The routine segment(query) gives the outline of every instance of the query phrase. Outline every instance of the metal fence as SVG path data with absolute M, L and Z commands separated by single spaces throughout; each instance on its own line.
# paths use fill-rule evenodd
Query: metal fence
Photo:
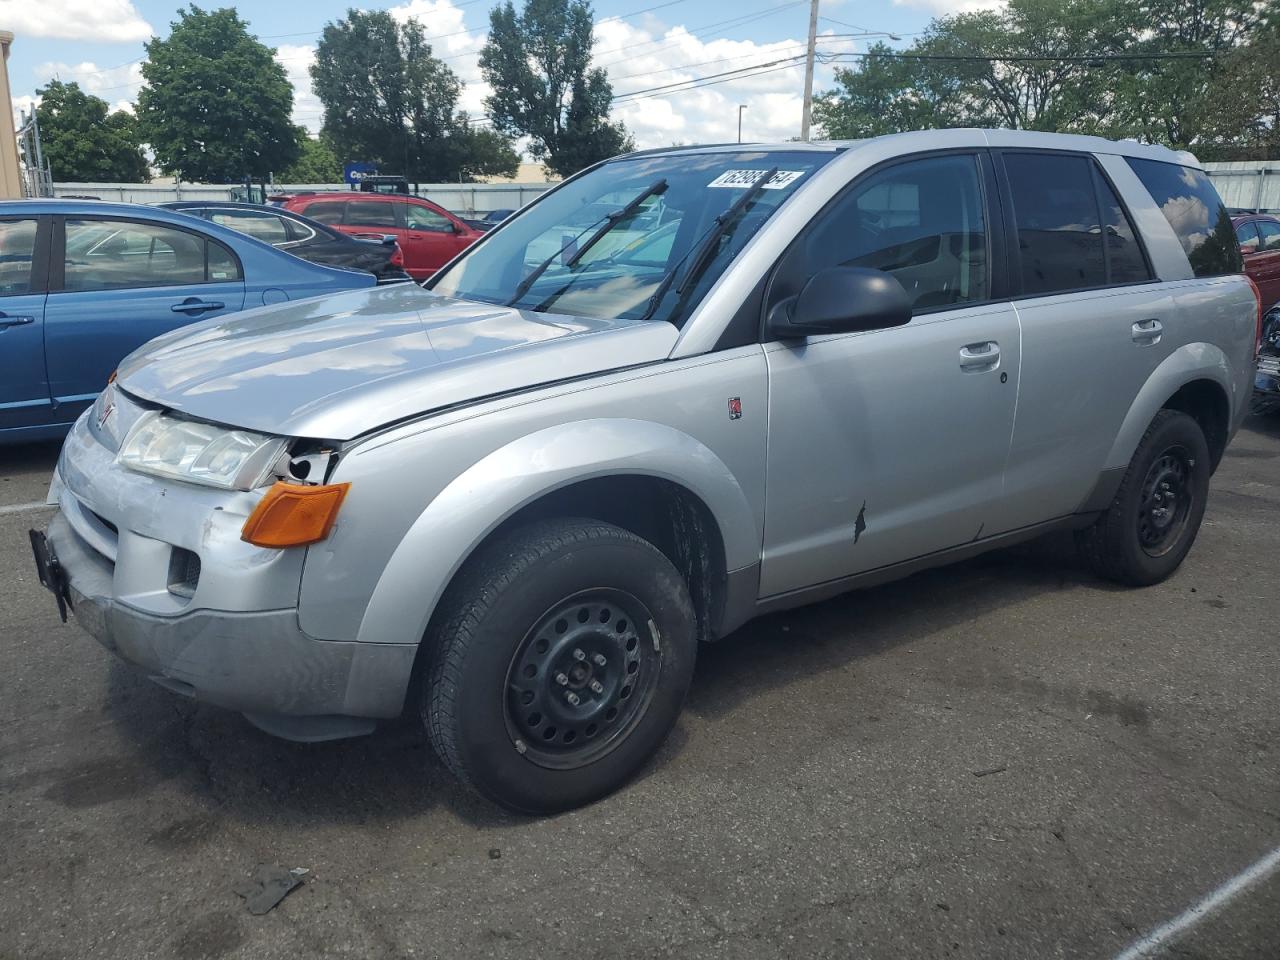
M 1238 161 L 1234 162 L 1210 162 L 1204 164 L 1206 172 L 1228 208 L 1272 213 L 1280 212 L 1280 161 Z
M 38 121 L 34 110 L 21 113 L 19 125 L 15 132 L 18 146 L 20 175 L 24 197 L 32 198 L 47 197 L 54 195 L 50 168 L 44 159 L 41 148 Z
M 137 184 L 71 182 L 51 183 L 51 196 L 93 197 L 105 201 L 133 203 L 158 203 L 179 200 L 230 200 L 243 191 L 242 185 L 215 185 L 162 182 Z M 445 184 L 419 184 L 418 194 L 428 198 L 449 210 L 465 215 L 480 215 L 496 209 L 517 209 L 555 185 L 551 183 Z M 350 191 L 346 184 L 272 184 L 268 192 L 295 193 L 305 191 Z

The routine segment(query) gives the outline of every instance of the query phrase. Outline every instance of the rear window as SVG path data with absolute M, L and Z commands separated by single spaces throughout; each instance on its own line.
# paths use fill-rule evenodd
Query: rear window
M 1147 189 L 1177 236 L 1197 278 L 1242 272 L 1243 267 L 1239 249 L 1229 214 L 1208 178 L 1202 171 L 1172 163 L 1127 157 L 1127 162 Z

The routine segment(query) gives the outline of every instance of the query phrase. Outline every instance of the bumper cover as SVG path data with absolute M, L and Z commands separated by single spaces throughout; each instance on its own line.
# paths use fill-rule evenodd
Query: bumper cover
M 171 617 L 148 613 L 113 598 L 114 564 L 83 542 L 60 511 L 51 522 L 47 534 L 67 575 L 75 618 L 82 627 L 121 659 L 145 671 L 162 686 L 201 701 L 239 711 L 268 732 L 291 739 L 322 740 L 371 732 L 376 719 L 399 715 L 416 653 L 417 644 L 380 644 L 316 640 L 300 630 L 296 609 L 237 612 L 196 610 Z

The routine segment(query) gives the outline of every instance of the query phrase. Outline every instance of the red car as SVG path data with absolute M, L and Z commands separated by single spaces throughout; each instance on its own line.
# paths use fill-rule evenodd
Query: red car
M 1262 305 L 1264 314 L 1272 309 L 1280 300 L 1280 219 L 1269 215 L 1250 214 L 1234 217 L 1232 221 L 1240 247 L 1246 274 L 1257 284 L 1262 296 Z
M 371 193 L 336 192 L 294 195 L 284 200 L 282 207 L 312 218 L 346 233 L 356 235 L 395 235 L 404 256 L 404 269 L 416 280 L 424 280 L 483 234 L 440 206 L 422 198 L 403 195 L 382 195 Z

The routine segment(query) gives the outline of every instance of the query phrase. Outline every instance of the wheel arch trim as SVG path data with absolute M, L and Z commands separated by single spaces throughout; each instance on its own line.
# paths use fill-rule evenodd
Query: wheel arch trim
M 614 418 L 602 418 L 552 426 L 519 438 L 486 455 L 450 482 L 425 508 L 398 544 L 380 577 L 361 620 L 357 641 L 378 643 L 417 642 L 423 637 L 444 591 L 463 565 L 495 530 L 520 511 L 544 497 L 582 481 L 615 476 L 646 476 L 669 481 L 699 498 L 710 512 L 722 541 L 727 572 L 758 563 L 761 533 L 748 499 L 732 472 L 715 453 L 687 433 L 655 422 Z

